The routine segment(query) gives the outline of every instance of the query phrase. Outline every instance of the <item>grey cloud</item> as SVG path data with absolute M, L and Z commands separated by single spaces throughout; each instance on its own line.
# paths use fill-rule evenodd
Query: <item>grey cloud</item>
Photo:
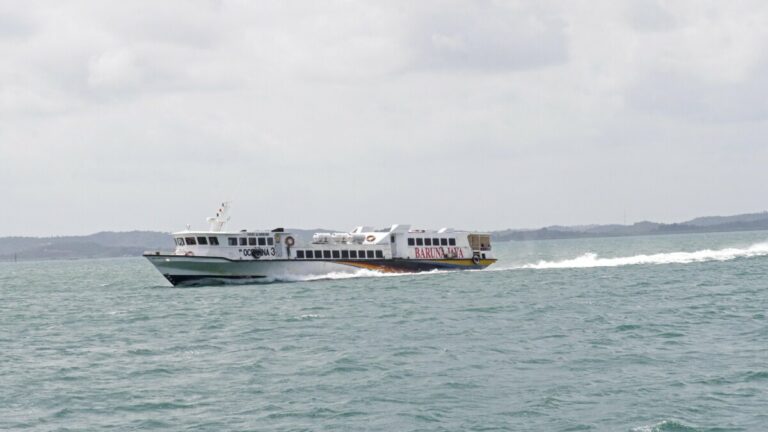
M 34 24 L 27 18 L 6 12 L 0 9 L 0 40 L 4 38 L 9 40 L 16 39 L 20 39 L 34 34 L 35 30 Z
M 492 3 L 477 3 L 470 6 L 461 6 L 453 9 L 443 8 L 424 14 L 415 26 L 410 41 L 415 48 L 414 64 L 434 69 L 487 70 L 519 70 L 566 63 L 568 54 L 564 22 L 557 17 L 534 9 L 524 10 L 499 6 Z
M 677 21 L 673 14 L 669 12 L 659 0 L 631 0 L 627 2 L 626 13 L 628 21 L 633 28 L 639 31 L 650 32 L 671 30 L 677 26 Z
M 661 116 L 674 116 L 698 122 L 754 122 L 768 119 L 768 100 L 765 96 L 768 92 L 768 71 L 764 68 L 753 76 L 743 81 L 733 82 L 707 82 L 695 76 L 658 72 L 645 76 L 628 91 L 628 101 L 631 107 Z

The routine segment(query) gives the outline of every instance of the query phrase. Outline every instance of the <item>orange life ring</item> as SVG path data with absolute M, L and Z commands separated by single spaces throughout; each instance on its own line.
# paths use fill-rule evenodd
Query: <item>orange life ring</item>
M 373 235 L 369 235 L 366 237 L 366 241 L 371 242 L 375 241 L 376 239 L 377 238 Z
M 292 247 L 295 243 L 293 237 L 289 236 L 285 238 L 285 243 L 287 247 Z

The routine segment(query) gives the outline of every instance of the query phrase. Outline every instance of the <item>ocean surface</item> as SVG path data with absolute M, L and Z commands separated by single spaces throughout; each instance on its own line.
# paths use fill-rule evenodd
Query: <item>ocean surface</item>
M 0 430 L 71 431 L 89 430 L 420 431 L 768 431 L 768 231 L 720 234 L 500 243 L 494 245 L 501 260 L 489 270 L 389 276 L 366 272 L 356 277 L 255 285 L 173 288 L 143 258 L 0 263 Z

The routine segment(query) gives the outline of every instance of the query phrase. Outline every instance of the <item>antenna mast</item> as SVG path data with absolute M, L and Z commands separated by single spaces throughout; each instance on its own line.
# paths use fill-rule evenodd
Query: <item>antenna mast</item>
M 208 217 L 207 221 L 209 224 L 209 230 L 213 232 L 217 232 L 221 231 L 224 225 L 230 220 L 230 216 L 228 215 L 230 206 L 230 202 L 223 202 L 217 211 L 215 217 Z

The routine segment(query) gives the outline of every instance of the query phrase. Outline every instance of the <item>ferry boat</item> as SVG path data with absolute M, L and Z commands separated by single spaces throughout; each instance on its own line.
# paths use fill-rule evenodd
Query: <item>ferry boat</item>
M 349 232 L 335 233 L 320 232 L 307 239 L 284 229 L 225 231 L 224 226 L 229 220 L 230 203 L 224 202 L 218 210 L 215 217 L 208 217 L 209 229 L 205 231 L 184 230 L 172 234 L 176 247 L 172 252 L 148 251 L 143 254 L 172 285 L 187 285 L 235 282 L 266 282 L 282 280 L 299 280 L 333 274 L 354 274 L 363 269 L 381 272 L 420 272 L 438 270 L 482 269 L 496 262 L 488 233 L 458 231 L 447 228 L 436 230 L 412 229 L 410 225 L 397 224 L 385 229 L 360 226 Z

